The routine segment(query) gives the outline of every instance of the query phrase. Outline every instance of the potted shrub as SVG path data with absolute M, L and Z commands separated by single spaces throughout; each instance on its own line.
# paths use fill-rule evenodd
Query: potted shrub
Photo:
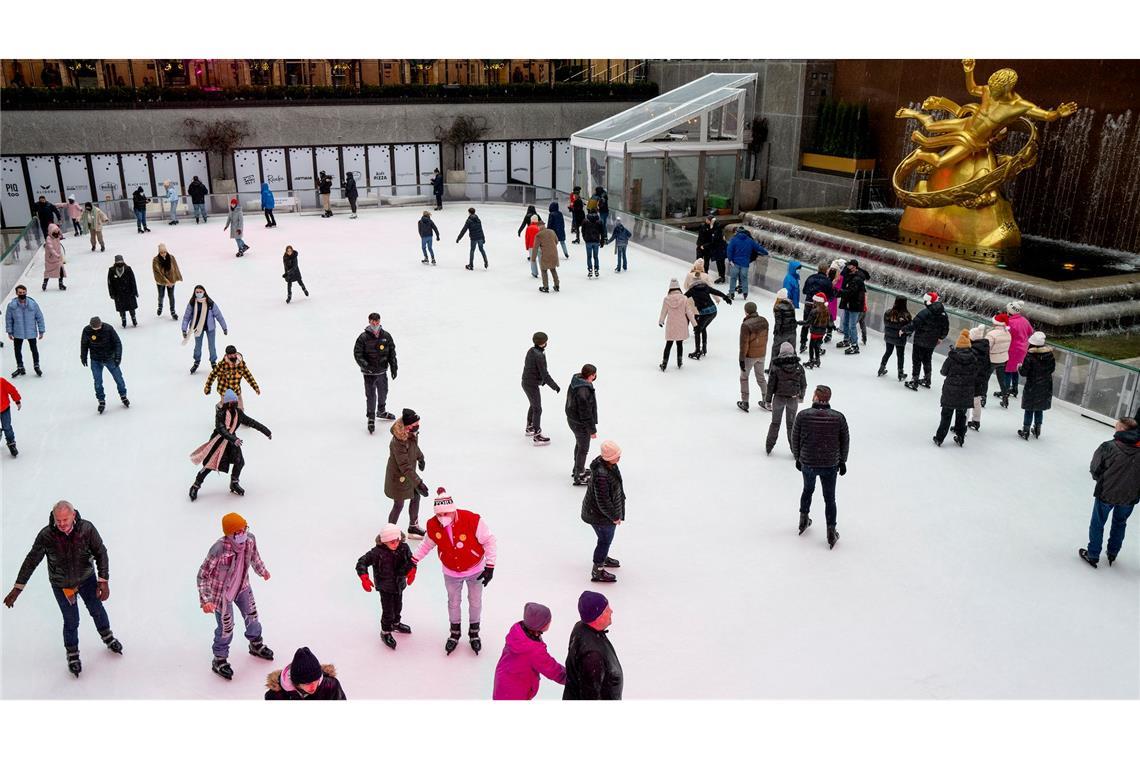
M 853 104 L 841 101 L 826 100 L 820 105 L 809 151 L 803 152 L 801 156 L 801 168 L 854 176 L 859 171 L 872 171 L 875 167 L 875 160 L 872 156 L 872 141 L 866 104 Z

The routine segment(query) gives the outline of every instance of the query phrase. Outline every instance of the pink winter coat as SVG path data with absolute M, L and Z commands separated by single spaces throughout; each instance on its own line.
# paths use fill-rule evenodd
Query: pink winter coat
M 1010 344 L 1008 360 L 1006 366 L 1006 372 L 1016 372 L 1025 359 L 1028 349 L 1028 340 L 1034 329 L 1030 322 L 1020 314 L 1009 314 L 1007 324 L 1010 335 Z
M 696 324 L 696 310 L 691 299 L 687 298 L 678 290 L 673 290 L 664 298 L 658 324 L 665 323 L 665 340 L 670 341 L 683 341 L 689 338 L 688 324 Z
M 524 631 L 521 621 L 513 625 L 507 635 L 503 652 L 496 667 L 493 691 L 493 700 L 529 700 L 535 697 L 539 688 L 539 673 L 559 684 L 566 684 L 566 669 L 548 653 L 546 645 L 543 641 L 533 639 Z
M 63 277 L 63 259 L 62 238 L 52 238 L 52 232 L 60 232 L 59 226 L 53 223 L 48 226 L 48 235 L 44 244 L 44 279 Z
M 74 221 L 78 220 L 82 217 L 83 209 L 76 203 L 70 203 L 69 201 L 67 208 L 70 219 Z

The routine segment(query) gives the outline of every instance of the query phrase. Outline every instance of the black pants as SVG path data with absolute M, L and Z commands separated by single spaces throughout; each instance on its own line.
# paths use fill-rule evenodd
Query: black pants
M 13 343 L 16 361 L 18 367 L 23 368 L 22 345 L 25 339 L 21 338 L 14 338 Z M 39 359 L 37 339 L 31 337 L 28 341 L 31 352 L 34 365 L 38 367 Z
M 936 432 L 936 436 L 939 441 L 944 440 L 951 425 L 951 417 L 954 417 L 954 430 L 955 434 L 965 437 L 967 428 L 966 424 L 967 416 L 967 409 L 962 408 L 955 409 L 943 407 L 941 410 L 941 417 L 939 426 Z
M 708 314 L 698 314 L 694 334 L 695 335 L 696 353 L 707 353 L 707 328 L 715 318 L 718 312 L 713 312 Z
M 443 208 L 442 203 L 442 197 L 443 197 L 442 193 L 435 193 L 434 197 L 436 202 L 436 210 L 439 210 Z
M 158 300 L 158 310 L 161 314 L 164 300 L 164 292 L 168 296 L 171 312 L 174 313 L 174 285 L 167 286 L 156 284 Z
M 818 365 L 820 361 L 820 352 L 823 340 L 822 336 L 818 338 L 813 336 L 810 341 L 809 346 L 809 361 Z
M 420 493 L 414 492 L 409 504 L 408 512 L 409 516 L 409 525 L 414 525 L 418 524 L 418 519 L 420 500 Z M 393 502 L 393 506 L 389 513 L 388 522 L 395 525 L 403 509 L 405 500 L 396 498 Z
M 532 429 L 536 433 L 541 432 L 541 419 L 542 409 L 540 391 L 540 387 L 536 385 L 530 385 L 524 382 L 522 386 L 524 393 L 527 397 L 529 404 L 527 415 L 527 428 Z
M 357 197 L 350 197 L 348 199 L 352 215 L 357 213 Z
M 899 375 L 904 374 L 904 364 L 905 344 L 899 345 L 887 344 L 881 360 L 881 367 L 885 368 L 888 361 L 893 351 L 897 359 L 897 370 Z
M 575 474 L 580 474 L 585 472 L 585 463 L 589 450 L 591 437 L 588 428 L 582 425 L 570 421 L 569 425 L 575 438 L 574 461 L 574 466 L 573 470 Z
M 801 348 L 806 345 L 808 340 L 813 312 L 812 304 L 809 300 L 804 306 L 802 325 L 800 332 L 800 344 Z
M 710 261 L 711 260 L 715 262 L 718 273 L 718 278 L 725 278 L 725 256 L 719 256 L 714 258 L 710 255 L 705 254 L 701 257 L 703 261 L 705 272 L 711 274 Z
M 676 352 L 677 366 L 682 367 L 682 361 L 683 341 L 666 341 L 666 342 L 663 354 L 663 364 L 667 364 L 668 362 L 670 351 L 674 344 L 676 344 Z
M 296 282 L 304 293 L 308 296 L 308 292 L 303 282 L 303 280 L 299 279 Z M 293 282 L 291 281 L 287 281 L 287 297 L 291 298 Z M 386 390 L 385 393 L 386 396 Z
M 267 224 L 271 226 L 275 226 L 276 224 L 273 210 L 267 208 L 263 210 L 264 214 Z
M 382 591 L 379 592 L 381 603 L 382 612 L 381 619 L 381 626 L 382 632 L 390 633 L 394 630 L 395 626 L 401 622 L 402 602 L 402 592 L 388 593 Z
M 912 349 L 912 382 L 919 382 L 921 370 L 925 372 L 924 379 L 929 382 L 931 375 L 931 364 L 934 347 L 930 348 L 914 345 Z
M 388 392 L 388 377 L 386 371 L 376 375 L 363 374 L 366 399 L 366 416 L 370 419 L 375 419 L 378 413 L 386 413 L 386 399 Z
M 72 219 L 74 231 L 76 236 L 81 235 L 83 231 L 81 226 L 79 220 L 75 219 Z

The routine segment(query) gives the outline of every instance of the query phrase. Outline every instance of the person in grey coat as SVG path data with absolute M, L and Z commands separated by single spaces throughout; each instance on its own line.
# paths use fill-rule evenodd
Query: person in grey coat
M 230 202 L 230 209 L 228 215 L 226 224 L 222 231 L 229 230 L 229 235 L 231 239 L 236 241 L 238 248 L 236 256 L 239 257 L 243 256 L 244 252 L 250 248 L 243 240 L 242 236 L 244 229 L 244 223 L 243 214 L 237 197 L 233 197 Z
M 1111 567 L 1122 547 L 1127 521 L 1140 498 L 1140 429 L 1135 419 L 1126 417 L 1116 421 L 1113 439 L 1102 443 L 1094 453 L 1090 466 L 1090 472 L 1096 483 L 1094 491 L 1094 504 L 1090 522 L 1088 547 L 1079 550 L 1079 556 L 1095 569 L 1098 564 L 1102 546 L 1104 526 L 1111 514 L 1112 524 L 1107 547 L 1107 558 Z

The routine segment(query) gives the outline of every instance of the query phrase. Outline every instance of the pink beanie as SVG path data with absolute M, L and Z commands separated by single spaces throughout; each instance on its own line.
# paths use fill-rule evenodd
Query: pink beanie
M 442 513 L 455 511 L 456 509 L 452 499 L 442 486 L 437 489 L 437 495 L 434 501 L 434 513 L 438 515 Z
M 601 455 L 604 460 L 611 463 L 617 461 L 621 454 L 621 450 L 620 446 L 611 440 L 607 440 L 601 444 Z

